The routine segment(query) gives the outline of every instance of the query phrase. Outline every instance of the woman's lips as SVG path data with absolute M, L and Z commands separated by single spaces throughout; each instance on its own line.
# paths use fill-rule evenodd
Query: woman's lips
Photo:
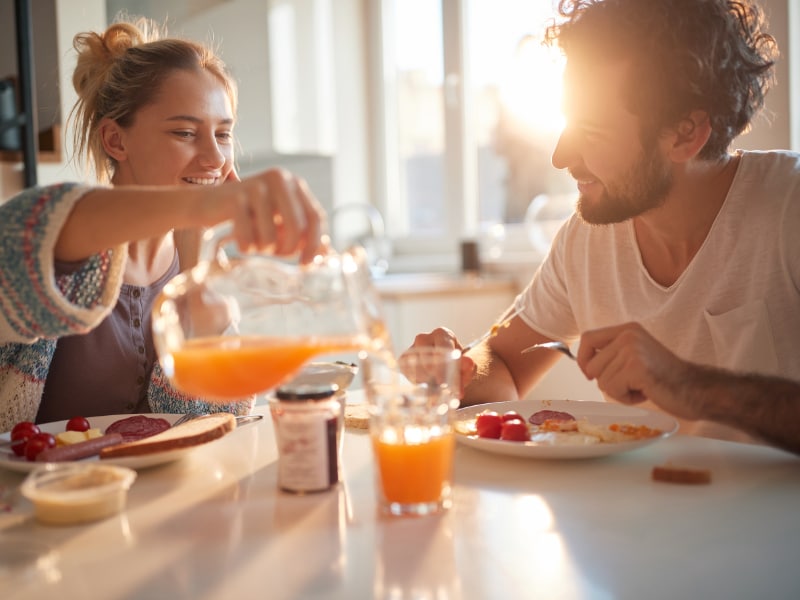
M 199 178 L 201 177 L 187 177 L 183 179 L 188 183 L 200 185 L 213 185 L 217 182 L 219 178 L 213 177 Z

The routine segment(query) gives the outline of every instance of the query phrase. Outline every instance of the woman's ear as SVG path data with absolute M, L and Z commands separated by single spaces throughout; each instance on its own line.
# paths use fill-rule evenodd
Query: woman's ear
M 125 160 L 127 156 L 127 152 L 124 140 L 124 133 L 116 121 L 104 117 L 99 126 L 99 135 L 104 150 L 108 156 L 117 162 Z
M 672 142 L 670 150 L 670 156 L 674 162 L 682 162 L 696 157 L 704 147 L 711 135 L 711 124 L 707 113 L 700 110 L 694 110 L 677 124 L 672 133 Z

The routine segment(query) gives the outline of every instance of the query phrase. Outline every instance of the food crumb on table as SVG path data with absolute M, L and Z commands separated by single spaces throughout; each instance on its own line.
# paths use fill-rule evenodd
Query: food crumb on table
M 674 465 L 668 464 L 653 467 L 652 474 L 652 479 L 656 481 L 670 483 L 687 484 L 694 485 L 711 483 L 711 471 L 708 469 L 687 467 Z

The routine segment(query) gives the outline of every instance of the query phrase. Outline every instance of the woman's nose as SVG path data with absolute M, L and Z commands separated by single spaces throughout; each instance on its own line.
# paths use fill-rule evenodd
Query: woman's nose
M 204 167 L 211 168 L 220 168 L 225 164 L 229 157 L 221 148 L 216 139 L 212 138 L 201 145 L 199 160 Z

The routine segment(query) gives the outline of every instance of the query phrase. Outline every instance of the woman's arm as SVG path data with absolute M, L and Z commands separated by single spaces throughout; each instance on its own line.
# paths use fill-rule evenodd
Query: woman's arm
M 283 170 L 273 169 L 238 182 L 233 182 L 218 186 L 134 187 L 98 188 L 88 192 L 74 207 L 62 228 L 54 249 L 55 259 L 67 262 L 81 261 L 97 253 L 127 242 L 158 237 L 174 229 L 192 229 L 212 226 L 227 220 L 234 220 L 234 238 L 240 247 L 271 251 L 284 255 L 300 252 L 302 260 L 307 261 L 322 249 L 325 224 L 324 212 L 302 181 Z

